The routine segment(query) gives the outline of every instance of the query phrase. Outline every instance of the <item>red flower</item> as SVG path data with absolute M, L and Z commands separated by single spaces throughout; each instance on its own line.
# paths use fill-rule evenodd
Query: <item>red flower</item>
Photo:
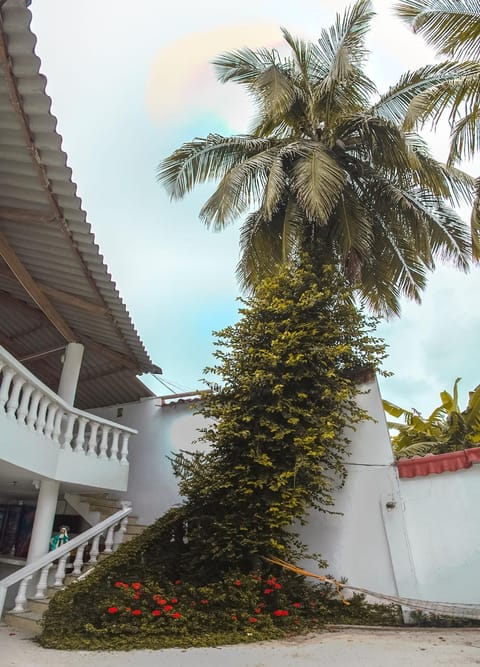
M 277 617 L 288 616 L 289 614 L 288 610 L 275 610 L 273 613 L 273 615 Z
M 158 598 L 160 599 L 156 600 L 160 605 L 165 605 L 167 602 L 167 600 L 163 598 Z
M 232 614 L 231 620 L 235 622 L 235 621 L 239 621 L 238 620 L 237 616 L 233 615 Z
M 178 599 L 177 598 L 173 598 L 170 600 L 171 604 L 175 604 L 178 603 Z
M 141 595 L 140 597 L 140 594 L 136 593 L 133 597 L 133 599 L 137 600 L 140 599 Z
M 120 581 L 116 581 L 118 582 L 115 582 L 114 586 L 118 588 L 122 588 L 126 585 L 122 582 Z
M 142 614 L 142 611 L 139 609 L 135 609 L 132 611 L 132 615 L 138 616 Z
M 209 601 L 207 599 L 203 599 L 199 602 L 202 602 L 200 603 L 204 605 L 208 604 Z
M 177 621 L 180 617 L 181 619 L 181 614 L 178 612 L 176 612 L 172 614 L 172 618 L 176 619 Z
M 107 611 L 108 611 L 109 614 L 115 614 L 119 612 L 119 608 L 115 606 L 111 606 L 113 607 L 109 607 Z
M 298 602 L 294 602 L 296 603 L 293 603 L 293 607 L 298 608 L 302 607 L 300 606 L 302 605 Z
M 261 613 L 262 611 L 262 609 L 261 608 L 257 608 L 254 610 L 257 615 Z
M 273 592 L 273 589 L 268 588 L 264 590 L 264 594 L 267 595 Z
M 274 586 L 275 589 L 280 589 L 282 588 L 281 584 L 277 583 L 275 583 Z
M 273 577 L 265 581 L 269 585 L 274 586 L 276 582 L 276 578 Z
M 255 623 L 259 620 L 258 619 L 254 617 L 250 617 L 252 618 L 249 618 L 249 622 L 251 623 Z
M 171 605 L 165 605 L 163 610 L 167 612 L 172 610 L 173 608 L 173 606 Z
M 161 615 L 161 610 L 156 609 L 152 611 L 152 615 L 157 617 Z
M 234 581 L 234 585 L 239 586 L 243 585 L 242 584 L 242 582 L 241 581 L 237 579 L 237 580 Z
M 138 591 L 142 588 L 141 583 L 137 582 L 133 582 L 131 586 L 135 591 Z
M 131 607 L 125 607 L 125 611 L 129 612 L 131 611 Z
M 175 583 L 175 585 L 179 585 L 181 584 L 181 580 L 177 579 L 179 580 L 177 580 L 173 583 Z

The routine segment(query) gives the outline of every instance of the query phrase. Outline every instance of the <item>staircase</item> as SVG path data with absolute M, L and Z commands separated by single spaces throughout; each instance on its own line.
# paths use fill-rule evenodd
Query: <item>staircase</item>
M 65 499 L 70 506 L 88 523 L 92 525 L 104 520 L 114 512 L 122 508 L 122 501 L 111 497 L 109 494 L 77 494 L 65 493 Z M 138 516 L 130 514 L 128 520 L 127 528 L 123 538 L 123 542 L 127 542 L 143 532 L 147 525 L 138 523 Z
M 8 587 L 20 582 L 14 608 L 5 614 L 4 621 L 7 625 L 20 630 L 31 636 L 37 635 L 41 628 L 41 620 L 52 598 L 57 591 L 88 575 L 99 561 L 113 553 L 120 544 L 130 540 L 141 533 L 146 526 L 138 524 L 135 517 L 131 515 L 132 508 L 129 503 L 110 498 L 106 495 L 71 496 L 66 499 L 72 506 L 82 504 L 80 513 L 86 521 L 95 520 L 95 525 L 53 552 L 49 552 L 35 563 L 30 564 L 0 581 L 0 617 Z M 88 560 L 84 558 L 84 551 L 88 549 Z M 56 567 L 54 577 L 49 571 Z M 73 570 L 67 574 L 68 567 Z

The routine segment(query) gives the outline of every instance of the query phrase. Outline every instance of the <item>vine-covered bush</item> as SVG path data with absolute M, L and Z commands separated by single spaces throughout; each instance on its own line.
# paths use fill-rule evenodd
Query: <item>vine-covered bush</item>
M 302 523 L 309 508 L 326 510 L 333 505 L 335 488 L 344 482 L 348 441 L 355 424 L 369 416 L 357 406 L 355 375 L 361 367 L 376 368 L 383 355 L 383 346 L 369 334 L 373 324 L 363 317 L 338 274 L 330 267 L 315 271 L 305 260 L 301 267 L 287 267 L 263 283 L 252 298 L 243 301 L 239 323 L 217 334 L 216 366 L 207 370 L 214 375 L 199 411 L 209 420 L 201 439 L 208 444 L 207 452 L 173 456 L 173 465 L 184 500 L 140 536 L 97 567 L 91 575 L 56 596 L 47 612 L 41 641 L 48 646 L 109 645 L 116 647 L 122 636 L 135 635 L 137 644 L 154 635 L 156 645 L 214 643 L 216 628 L 231 641 L 246 637 L 246 627 L 255 626 L 255 636 L 273 636 L 280 629 L 292 629 L 292 619 L 306 616 L 290 606 L 306 594 L 304 579 L 284 573 L 286 597 L 275 602 L 278 610 L 289 610 L 288 618 L 263 613 L 253 623 L 248 621 L 260 603 L 255 579 L 248 578 L 252 572 L 263 581 L 272 574 L 261 556 L 277 556 L 294 562 L 307 551 L 291 527 L 295 521 Z M 178 619 L 154 606 L 153 594 L 169 600 L 174 596 L 179 599 Z M 133 581 L 141 584 L 141 613 L 134 615 L 128 602 Z M 231 581 L 246 576 L 249 585 L 231 589 Z M 324 620 L 332 613 L 330 607 L 315 617 Z M 175 581 L 182 581 L 182 596 L 176 594 Z M 129 583 L 129 589 L 114 586 L 117 581 Z M 237 616 L 239 625 L 231 626 L 230 616 Z M 201 599 L 211 600 L 202 611 Z M 106 610 L 114 606 L 120 611 L 110 614 Z

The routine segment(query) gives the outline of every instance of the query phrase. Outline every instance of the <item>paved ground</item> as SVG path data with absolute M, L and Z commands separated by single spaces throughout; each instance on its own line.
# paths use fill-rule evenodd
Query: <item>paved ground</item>
M 157 651 L 105 652 L 98 653 L 57 651 L 42 649 L 20 633 L 13 634 L 9 628 L 0 627 L 0 666 L 5 667 L 87 667 L 97 663 L 103 667 L 157 667 L 162 664 L 174 667 L 290 667 L 414 667 L 480 665 L 480 629 L 468 630 L 439 629 L 431 630 L 358 630 L 346 629 L 326 632 L 293 641 L 281 641 L 208 649 L 169 649 Z

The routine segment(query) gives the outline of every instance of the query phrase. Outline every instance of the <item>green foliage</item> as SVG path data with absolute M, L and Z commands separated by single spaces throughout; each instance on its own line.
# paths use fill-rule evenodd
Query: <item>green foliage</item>
M 420 455 L 431 454 L 440 454 L 480 446 L 480 386 L 470 393 L 467 407 L 462 412 L 458 400 L 458 384 L 461 378 L 457 378 L 454 384 L 452 395 L 445 390 L 440 393 L 441 404 L 425 419 L 417 410 L 406 410 L 387 401 L 383 401 L 385 411 L 394 418 L 404 417 L 404 423 L 398 422 L 388 422 L 388 426 L 398 433 L 392 437 L 392 445 L 397 458 L 407 458 Z
M 437 260 L 449 259 L 465 271 L 471 256 L 471 241 L 467 229 L 451 206 L 471 201 L 475 183 L 471 177 L 436 161 L 416 133 L 405 133 L 402 127 L 414 100 L 445 82 L 449 85 L 459 76 L 459 66 L 427 67 L 406 75 L 383 96 L 378 96 L 373 81 L 367 76 L 365 39 L 373 16 L 371 0 L 357 0 L 313 43 L 296 38 L 284 29 L 282 34 L 290 50 L 286 59 L 275 50 L 245 48 L 219 55 L 214 62 L 219 81 L 240 84 L 257 105 L 249 135 L 224 137 L 215 133 L 185 143 L 159 164 L 158 177 L 174 200 L 182 198 L 200 183 L 215 181 L 217 187 L 200 212 L 200 220 L 217 231 L 234 222 L 241 221 L 241 254 L 237 272 L 241 284 L 247 291 L 256 289 L 261 279 L 275 272 L 279 265 L 297 258 L 300 247 L 325 265 L 334 264 L 365 303 L 380 315 L 398 314 L 402 294 L 419 301 L 429 271 L 433 270 Z M 465 65 L 461 74 L 470 73 L 471 67 Z
M 212 421 L 201 439 L 210 446 L 205 455 L 180 454 L 174 458 L 174 469 L 180 480 L 180 491 L 186 498 L 189 517 L 187 533 L 189 557 L 195 561 L 197 572 L 228 571 L 231 562 L 247 565 L 259 554 L 295 559 L 303 552 L 291 527 L 294 521 L 302 522 L 309 507 L 326 511 L 333 503 L 333 490 L 344 481 L 346 448 L 355 424 L 368 417 L 355 401 L 357 390 L 354 372 L 363 367 L 376 368 L 383 354 L 383 344 L 370 337 L 371 322 L 366 321 L 353 302 L 342 278 L 330 266 L 315 270 L 303 259 L 300 268 L 289 266 L 261 284 L 253 298 L 243 301 L 241 321 L 217 334 L 216 365 L 208 370 L 221 380 L 221 386 L 212 381 L 199 412 Z
M 169 511 L 151 527 L 99 565 L 83 580 L 56 595 L 47 610 L 41 641 L 46 646 L 75 648 L 201 645 L 271 637 L 323 622 L 376 613 L 359 599 L 347 608 L 329 592 L 326 604 L 326 588 L 313 588 L 297 575 L 282 574 L 282 588 L 274 586 L 264 601 L 269 612 L 253 623 L 248 620 L 259 606 L 260 585 L 273 576 L 261 556 L 277 556 L 293 561 L 307 551 L 291 527 L 295 521 L 302 522 L 309 507 L 327 511 L 333 503 L 333 490 L 344 482 L 346 448 L 354 425 L 368 416 L 356 404 L 358 368 L 375 370 L 384 355 L 383 345 L 369 335 L 372 324 L 358 311 L 342 278 L 330 266 L 315 270 L 303 259 L 300 267 L 288 266 L 260 286 L 255 296 L 243 302 L 240 322 L 218 334 L 215 366 L 210 370 L 221 384 L 210 381 L 200 412 L 210 421 L 201 438 L 209 450 L 192 455 L 182 453 L 172 459 L 185 502 Z M 181 617 L 153 616 L 153 595 L 178 598 Z M 125 611 L 133 590 L 114 586 L 116 581 L 142 583 L 141 615 Z M 316 612 L 305 611 L 278 617 L 272 612 L 310 597 Z M 198 606 L 199 598 L 211 600 L 208 607 Z M 123 609 L 117 614 L 107 614 L 111 606 Z M 232 628 L 231 615 L 240 619 Z
M 315 629 L 327 622 L 383 624 L 401 625 L 401 614 L 395 605 L 367 605 L 362 596 L 355 595 L 346 606 L 336 595 L 335 588 L 327 584 L 310 586 L 300 577 L 288 573 L 280 579 L 273 575 L 261 576 L 257 573 L 247 575 L 233 572 L 224 580 L 201 586 L 194 586 L 180 580 L 173 582 L 119 580 L 96 582 L 101 591 L 96 596 L 94 613 L 85 614 L 92 599 L 78 592 L 72 604 L 64 593 L 58 593 L 53 602 L 53 611 L 48 614 L 40 641 L 43 646 L 52 648 L 129 650 L 133 648 L 160 648 L 178 646 L 203 646 L 271 639 Z M 75 611 L 74 627 L 65 626 L 64 616 L 73 607 Z

